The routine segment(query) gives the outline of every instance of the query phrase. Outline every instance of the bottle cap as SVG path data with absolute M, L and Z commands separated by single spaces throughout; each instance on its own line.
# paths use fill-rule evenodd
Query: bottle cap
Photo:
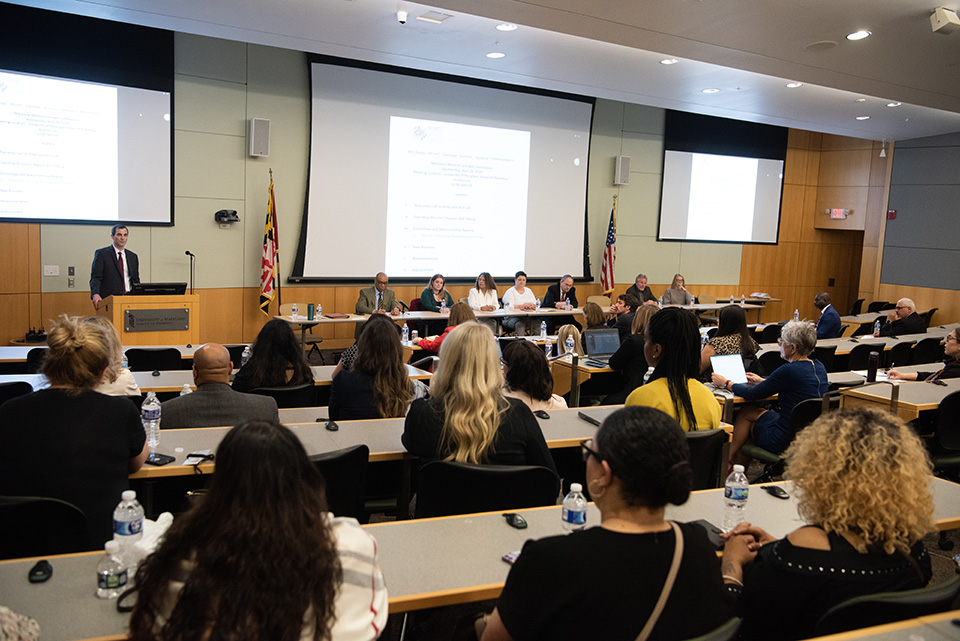
M 123 501 L 132 501 L 136 499 L 136 492 L 133 490 L 124 490 L 121 495 Z
M 573 492 L 582 492 L 582 485 L 579 483 L 571 483 L 570 487 L 570 491 Z
M 734 472 L 740 472 L 740 473 L 744 472 L 744 466 L 742 465 L 734 465 L 733 468 Z
M 120 549 L 120 545 L 118 541 L 114 540 L 110 540 L 105 543 L 104 548 L 106 553 L 110 555 L 114 555 L 119 553 Z

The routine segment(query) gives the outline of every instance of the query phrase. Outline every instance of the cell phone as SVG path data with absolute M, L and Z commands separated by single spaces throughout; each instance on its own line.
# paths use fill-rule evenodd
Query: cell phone
M 158 453 L 153 453 L 144 461 L 148 464 L 156 466 L 163 466 L 175 461 L 175 457 Z
M 583 420 L 596 426 L 600 426 L 601 422 L 595 418 L 583 412 L 578 412 L 578 417 Z
M 698 525 L 700 525 L 706 532 L 710 543 L 718 550 L 723 549 L 725 541 L 720 535 L 722 530 L 707 520 L 701 519 L 691 522 Z
M 521 553 L 519 549 L 515 551 L 509 552 L 502 556 L 502 560 L 511 565 L 515 563 Z

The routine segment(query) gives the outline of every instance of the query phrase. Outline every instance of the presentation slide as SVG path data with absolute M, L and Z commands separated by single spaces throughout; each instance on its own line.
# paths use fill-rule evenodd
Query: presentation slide
M 381 270 L 394 279 L 426 280 L 436 272 L 450 279 L 473 279 L 483 270 L 501 279 L 523 269 L 532 277 L 582 276 L 588 160 L 593 100 L 456 82 L 456 80 L 323 62 L 312 62 L 311 151 L 303 250 L 296 260 L 304 278 L 339 278 L 368 280 Z
M 659 237 L 664 240 L 691 240 L 750 243 L 776 243 L 778 229 L 783 172 L 783 161 L 765 159 L 672 151 L 665 151 Z
M 170 222 L 170 115 L 168 93 L 10 72 L 0 70 L 0 219 L 27 219 L 56 222 L 85 221 Z

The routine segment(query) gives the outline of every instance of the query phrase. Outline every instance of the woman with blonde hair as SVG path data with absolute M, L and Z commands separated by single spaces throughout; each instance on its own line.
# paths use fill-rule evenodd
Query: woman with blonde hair
M 933 501 L 930 491 L 931 465 L 921 441 L 897 416 L 882 410 L 863 407 L 836 411 L 822 416 L 800 433 L 786 452 L 788 474 L 795 484 L 799 514 L 808 524 L 779 540 L 747 522 L 738 526 L 727 535 L 721 572 L 730 592 L 739 594 L 738 615 L 745 618 L 741 631 L 742 639 L 787 640 L 814 637 L 815 624 L 826 611 L 845 600 L 862 595 L 919 588 L 931 579 L 930 559 L 921 541 L 925 534 L 934 530 Z
M 435 337 L 417 338 L 413 340 L 414 344 L 425 350 L 434 352 L 438 352 L 442 344 L 452 330 L 463 323 L 477 320 L 470 306 L 466 303 L 458 302 L 451 307 L 447 325 L 442 334 Z
M 149 451 L 137 408 L 128 400 L 101 394 L 95 391 L 116 356 L 101 330 L 80 318 L 63 315 L 53 326 L 48 335 L 49 350 L 43 361 L 42 372 L 50 383 L 50 387 L 8 401 L 0 407 L 0 484 L 4 495 L 52 497 L 73 503 L 86 514 L 90 549 L 102 548 L 103 543 L 112 537 L 112 514 L 122 492 L 130 487 L 128 475 L 140 469 Z
M 662 297 L 664 305 L 691 305 L 693 302 L 693 296 L 690 292 L 686 290 L 684 277 L 678 273 L 674 277 L 670 288 L 665 291 Z
M 101 381 L 95 390 L 101 393 L 112 396 L 141 396 L 141 391 L 132 373 L 128 368 L 122 367 L 123 350 L 119 335 L 111 322 L 103 316 L 94 316 L 83 319 L 83 322 L 100 331 L 112 355 L 111 363 L 107 368 Z
M 558 330 L 558 338 L 557 343 L 558 354 L 565 352 L 566 346 L 566 341 L 568 336 L 572 336 L 574 340 L 574 347 L 573 351 L 581 358 L 585 357 L 586 353 L 582 347 L 581 334 L 577 327 L 572 324 L 562 325 Z
M 504 398 L 502 389 L 504 382 L 494 337 L 489 329 L 474 321 L 462 325 L 445 340 L 440 350 L 440 360 L 430 386 L 431 398 L 414 400 L 406 417 L 402 441 L 409 452 L 425 460 L 437 459 L 478 464 L 541 465 L 555 471 L 555 466 L 539 426 L 530 409 L 521 400 Z

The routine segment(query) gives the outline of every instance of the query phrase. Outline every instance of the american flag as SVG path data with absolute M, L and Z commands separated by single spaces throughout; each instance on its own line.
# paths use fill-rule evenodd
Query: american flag
M 260 308 L 265 315 L 269 316 L 269 304 L 273 300 L 278 276 L 278 236 L 273 179 L 271 170 L 271 177 L 268 192 L 268 205 L 266 217 L 262 256 Z
M 616 205 L 616 201 L 614 201 L 606 238 L 601 270 L 601 287 L 605 294 L 614 290 L 614 265 L 616 257 L 616 224 L 615 219 Z

